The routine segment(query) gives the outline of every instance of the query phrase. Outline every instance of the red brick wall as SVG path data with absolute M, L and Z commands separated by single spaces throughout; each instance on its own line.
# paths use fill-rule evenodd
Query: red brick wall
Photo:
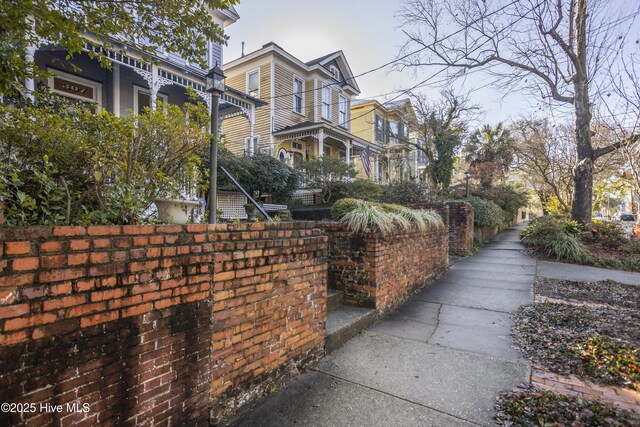
M 290 224 L 151 226 L 27 227 L 0 227 L 0 402 L 38 403 L 37 411 L 28 414 L 0 413 L 0 425 L 29 424 L 99 424 L 121 425 L 158 424 L 191 425 L 208 423 L 211 397 L 221 395 L 220 376 L 228 393 L 251 380 L 264 377 L 290 359 L 302 360 L 309 353 L 322 351 L 326 313 L 323 297 L 326 271 L 321 268 L 327 241 L 307 225 L 297 230 Z M 88 413 L 67 413 L 65 403 L 90 404 Z M 267 314 L 276 320 L 287 305 L 292 308 L 283 325 L 266 321 Z M 40 412 L 39 404 L 63 405 L 63 412 Z
M 228 233 L 217 234 L 214 244 L 216 252 L 215 261 L 213 308 L 213 363 L 211 397 L 212 421 L 222 421 L 243 405 L 268 391 L 324 355 L 326 308 L 327 239 L 313 223 L 283 223 L 279 226 L 266 226 L 262 224 L 249 230 L 244 226 L 232 226 Z
M 446 203 L 449 208 L 449 239 L 450 251 L 454 254 L 462 256 L 469 255 L 473 248 L 474 240 L 474 212 L 472 206 L 465 202 L 461 201 L 450 201 Z
M 407 299 L 409 295 L 427 284 L 441 274 L 448 266 L 448 232 L 446 228 L 438 229 L 422 232 L 418 230 L 400 231 L 389 237 L 383 237 L 379 234 L 365 234 L 353 237 L 342 225 L 335 223 L 327 223 L 322 225 L 329 237 L 329 286 L 344 291 L 344 299 L 346 303 L 374 308 L 380 313 L 389 311 Z

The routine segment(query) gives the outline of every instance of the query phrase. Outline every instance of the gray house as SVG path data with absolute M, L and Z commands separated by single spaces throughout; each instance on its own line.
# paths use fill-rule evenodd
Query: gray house
M 186 87 L 191 87 L 210 108 L 210 96 L 205 90 L 204 82 L 207 71 L 173 53 L 161 51 L 149 61 L 142 61 L 150 56 L 124 45 L 120 49 L 107 51 L 107 56 L 113 61 L 111 69 L 102 68 L 97 60 L 91 58 L 87 52 L 103 48 L 86 43 L 85 52 L 74 56 L 72 60 L 74 67 L 65 59 L 66 51 L 47 48 L 38 49 L 32 48 L 28 55 L 33 55 L 33 60 L 41 69 L 48 70 L 53 74 L 46 83 L 51 91 L 62 96 L 81 101 L 96 104 L 96 109 L 104 109 L 118 116 L 140 113 L 144 107 L 155 108 L 158 99 L 168 103 L 182 105 L 187 101 Z M 267 104 L 242 92 L 227 87 L 220 100 L 221 121 L 228 117 L 243 116 L 248 120 L 252 129 L 256 108 Z M 240 17 L 232 6 L 226 10 L 216 10 L 212 12 L 215 20 L 223 28 L 237 21 Z M 218 43 L 208 42 L 207 59 L 209 67 L 223 64 L 223 46 Z M 27 82 L 26 88 L 33 87 L 33 82 Z

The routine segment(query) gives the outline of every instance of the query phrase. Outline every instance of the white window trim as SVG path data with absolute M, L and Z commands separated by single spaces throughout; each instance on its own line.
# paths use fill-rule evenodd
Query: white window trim
M 97 111 L 100 111 L 102 107 L 102 84 L 88 79 L 49 68 L 46 71 L 55 74 L 48 77 L 48 86 L 51 91 L 62 96 L 90 103 L 95 103 L 97 106 Z M 83 85 L 93 87 L 95 96 L 92 101 L 85 97 L 75 95 L 71 93 L 60 91 L 54 89 L 54 77 L 58 77 L 66 80 L 73 81 Z
M 250 93 L 249 86 L 249 76 L 254 73 L 257 72 L 258 76 L 257 80 L 258 82 L 257 94 L 256 96 L 252 95 L 250 96 L 254 96 L 256 98 L 260 98 L 260 94 L 261 90 L 260 86 L 261 76 L 260 68 L 255 68 L 257 69 L 250 70 L 246 72 L 246 93 L 248 94 Z
M 297 114 L 303 115 L 304 117 L 305 113 L 305 83 L 306 83 L 304 79 L 294 74 L 293 77 L 293 89 L 292 94 L 293 92 L 292 103 L 293 101 L 292 107 L 292 111 Z M 301 106 L 301 111 L 296 111 L 295 106 L 296 106 L 296 102 L 295 85 L 296 80 L 299 80 L 302 84 L 302 90 L 301 95 L 302 99 Z
M 253 136 L 254 140 L 254 148 L 253 153 L 254 155 L 258 153 L 259 152 L 260 144 L 260 137 L 259 135 L 255 135 Z M 249 147 L 250 149 L 249 142 L 251 137 L 249 136 L 248 136 L 244 138 L 244 147 L 245 153 L 249 153 L 250 152 Z
M 342 94 L 339 94 L 338 101 L 338 116 L 339 126 L 346 128 L 348 121 L 348 112 L 349 110 L 348 105 L 348 101 L 347 97 Z M 344 121 L 341 121 L 341 115 L 342 111 L 340 110 L 342 105 L 342 100 L 344 100 Z
M 133 114 L 138 116 L 138 94 L 141 93 L 147 94 L 151 97 L 151 93 L 148 88 L 140 87 L 142 86 L 133 85 Z M 166 112 L 166 104 L 168 104 L 168 95 L 160 93 L 158 93 L 156 100 L 161 100 L 165 104 L 164 109 Z
M 332 96 L 332 90 L 329 84 L 323 83 L 322 82 L 321 101 L 321 118 L 330 121 L 332 120 L 332 110 L 331 106 Z M 329 107 L 328 112 L 328 117 L 325 116 L 325 98 L 324 100 L 325 94 L 325 88 L 328 89 L 329 96 L 328 103 Z

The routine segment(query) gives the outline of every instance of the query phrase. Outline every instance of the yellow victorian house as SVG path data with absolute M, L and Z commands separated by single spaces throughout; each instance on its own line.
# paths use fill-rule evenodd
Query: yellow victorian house
M 297 168 L 303 160 L 328 155 L 342 158 L 348 163 L 359 157 L 362 152 L 381 153 L 381 147 L 352 133 L 351 100 L 361 92 L 343 52 L 338 51 L 304 63 L 274 43 L 268 43 L 258 50 L 226 63 L 223 68 L 228 86 L 268 103 L 270 106 L 255 110 L 255 118 L 248 123 L 240 118 L 225 120 L 222 131 L 226 147 L 236 155 L 252 155 L 257 152 L 268 153 Z
M 423 167 L 424 159 L 412 144 L 419 143 L 413 131 L 416 124 L 416 114 L 409 99 L 384 103 L 371 99 L 359 99 L 352 102 L 351 110 L 353 134 L 374 145 L 376 149 L 370 160 L 374 165 L 376 181 L 385 184 L 419 180 L 419 170 Z M 382 153 L 381 157 L 376 153 Z M 358 162 L 356 168 L 360 167 Z

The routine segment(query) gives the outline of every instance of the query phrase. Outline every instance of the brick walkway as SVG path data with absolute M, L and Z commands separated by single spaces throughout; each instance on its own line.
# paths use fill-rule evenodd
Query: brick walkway
M 571 396 L 577 396 L 591 400 L 596 400 L 614 405 L 640 414 L 640 392 L 626 388 L 611 386 L 605 386 L 592 383 L 573 376 L 563 376 L 550 372 L 540 365 L 534 363 L 531 379 L 531 384 L 541 388 Z

